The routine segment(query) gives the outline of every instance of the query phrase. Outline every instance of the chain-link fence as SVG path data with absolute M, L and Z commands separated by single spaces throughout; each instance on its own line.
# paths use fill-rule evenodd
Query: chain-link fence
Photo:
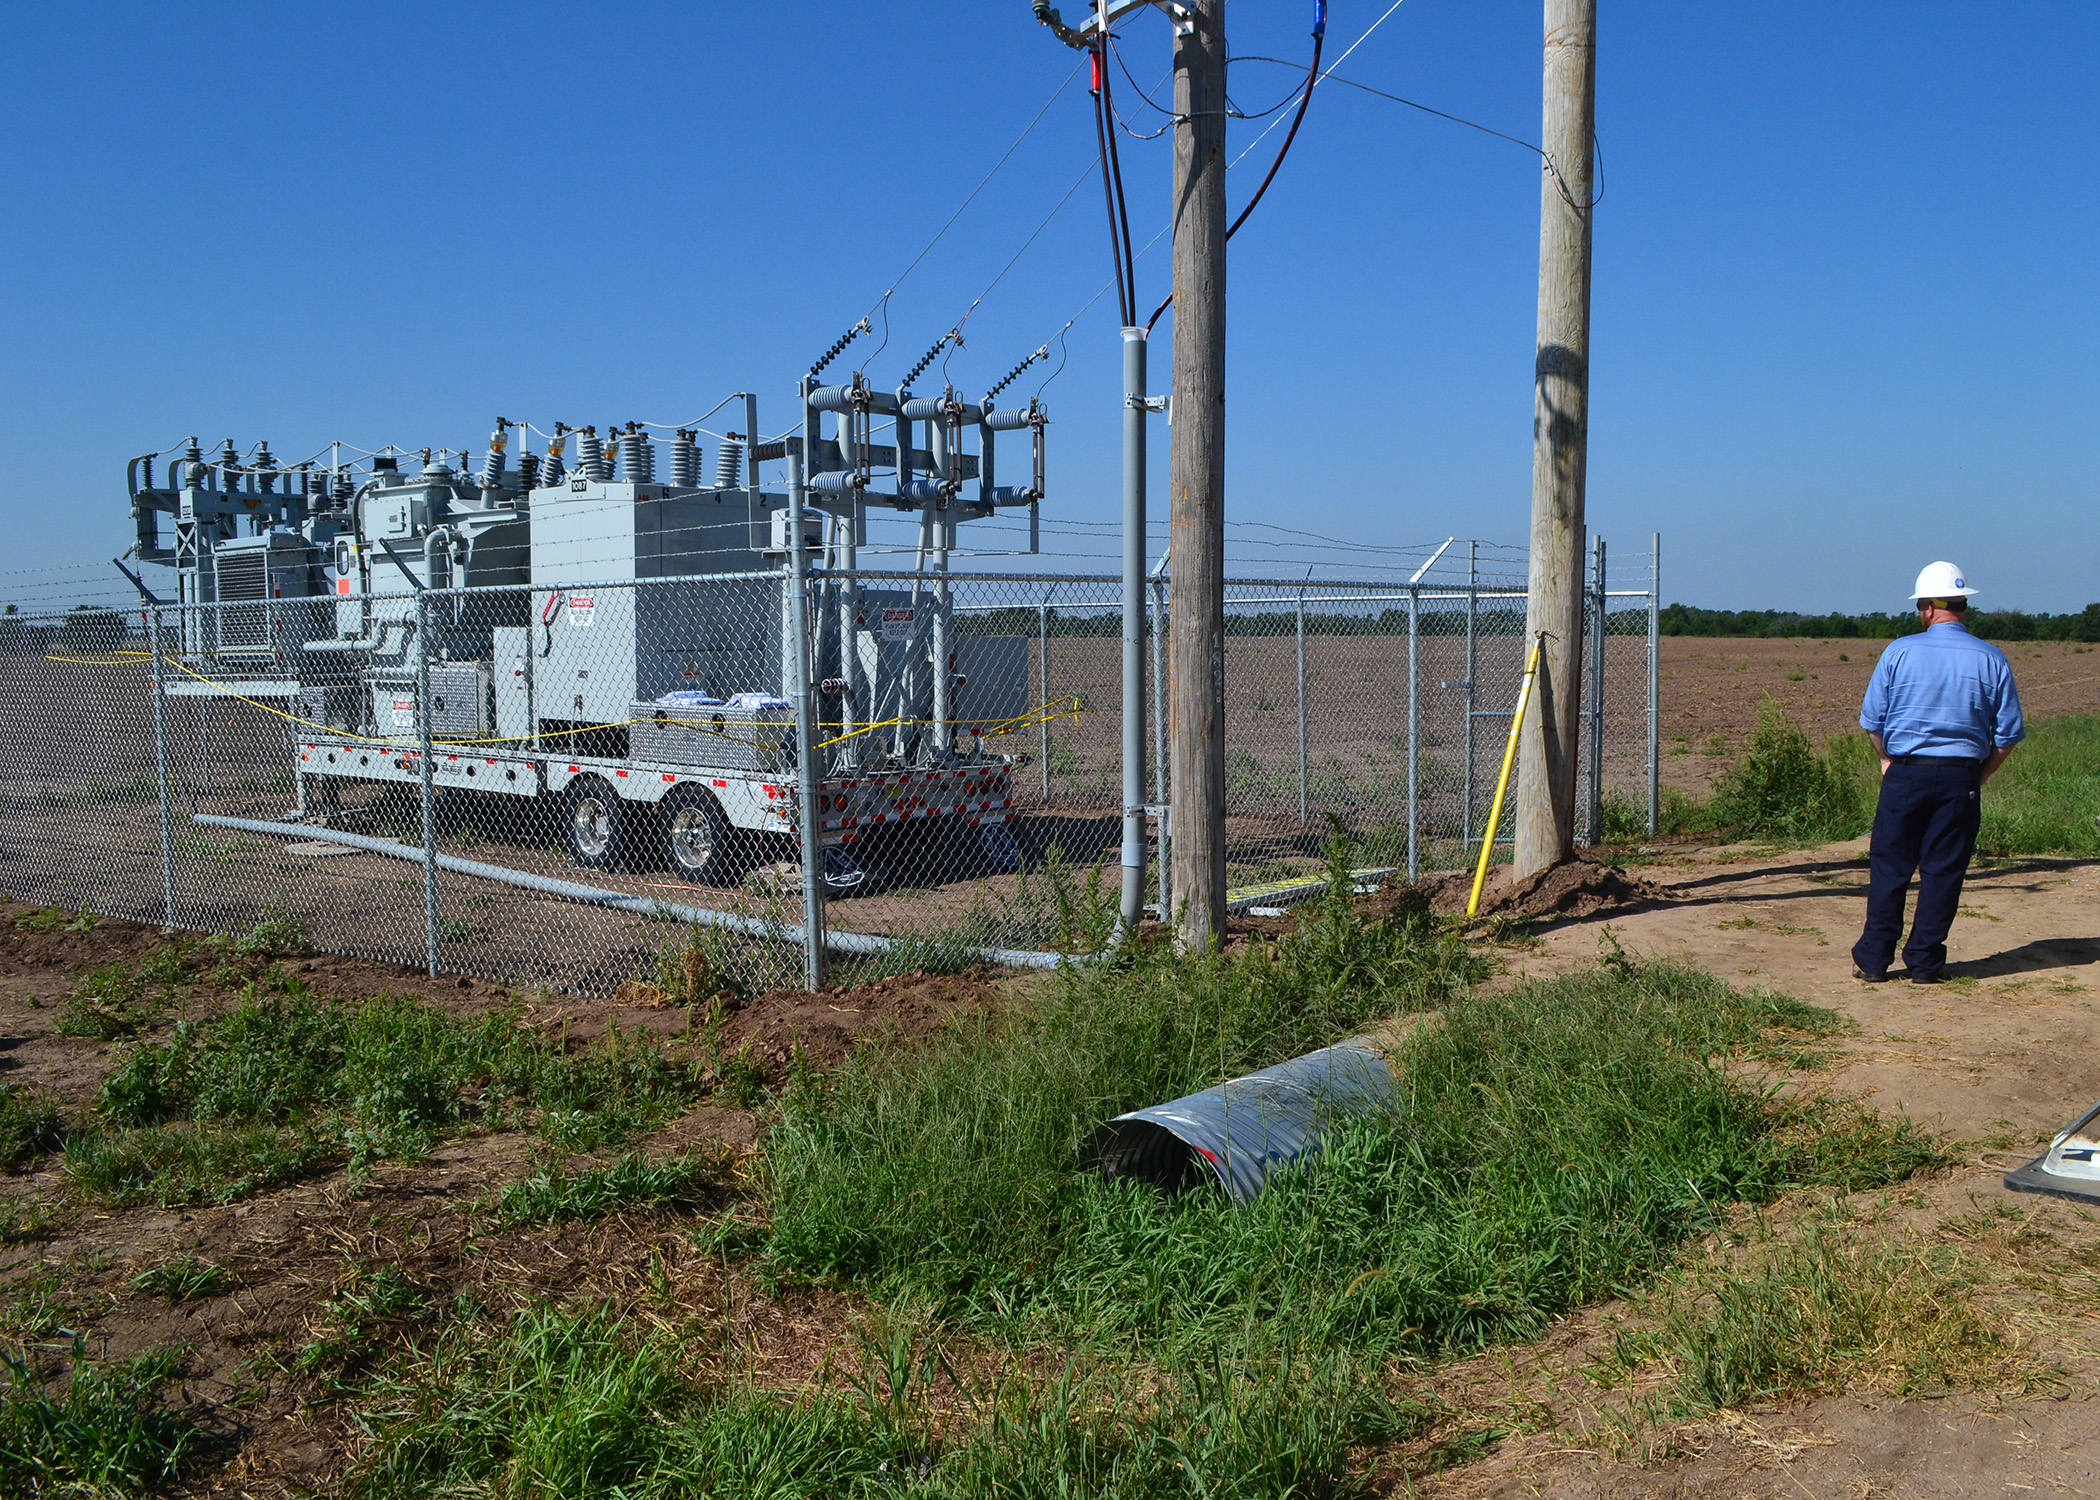
M 802 984 L 814 961 L 839 979 L 980 960 L 1035 964 L 1112 938 L 1121 872 L 1120 581 L 1109 576 L 816 570 L 799 584 L 781 571 L 684 578 L 542 581 L 528 586 L 8 614 L 0 623 L 0 886 L 18 899 L 220 932 L 275 918 L 296 923 L 315 947 L 403 964 L 600 994 L 639 981 L 673 996 Z M 1364 869 L 1415 874 L 1464 864 L 1478 848 L 1526 653 L 1523 578 L 1490 574 L 1450 552 L 1409 579 L 1236 579 L 1227 588 L 1226 745 L 1229 902 L 1241 911 L 1286 903 L 1310 890 L 1332 829 L 1348 836 Z M 1636 832 L 1654 817 L 1656 684 L 1654 566 L 1639 589 L 1608 589 L 1600 543 L 1589 584 L 1581 836 Z M 1156 815 L 1173 801 L 1161 774 L 1171 576 L 1148 592 L 1148 801 Z M 1159 825 L 1154 816 L 1151 899 L 1158 908 Z

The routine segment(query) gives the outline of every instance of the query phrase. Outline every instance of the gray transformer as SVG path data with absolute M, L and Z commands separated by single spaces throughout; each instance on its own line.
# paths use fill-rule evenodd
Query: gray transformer
M 679 491 L 643 484 L 580 480 L 533 496 L 531 555 L 531 674 L 538 718 L 547 732 L 571 732 L 587 726 L 625 726 L 635 705 L 675 690 L 697 690 L 721 699 L 745 692 L 776 693 L 782 680 L 782 593 L 777 571 L 749 547 L 749 509 L 743 491 Z M 625 584 L 708 575 L 689 583 L 636 588 Z
M 297 724 L 298 787 L 344 779 L 560 799 L 571 856 L 601 866 L 650 837 L 684 880 L 711 880 L 742 855 L 692 833 L 711 818 L 746 835 L 799 838 L 798 819 L 813 815 L 826 845 L 888 838 L 905 819 L 948 818 L 991 830 L 1006 818 L 1008 763 L 991 731 L 1028 710 L 1028 641 L 982 633 L 956 611 L 946 570 L 959 523 L 1025 508 L 1033 552 L 1047 413 L 1037 401 L 1012 409 L 851 385 L 802 382 L 800 421 L 783 437 L 760 439 L 756 397 L 745 392 L 743 431 L 721 437 L 712 485 L 704 484 L 696 431 L 679 428 L 662 471 L 642 423 L 606 435 L 557 425 L 544 454 L 509 451 L 515 423 L 500 420 L 479 466 L 427 449 L 409 473 L 398 449 L 333 463 L 278 464 L 265 445 L 204 455 L 193 440 L 156 486 L 153 455 L 133 460 L 128 477 L 139 561 L 170 566 L 185 682 L 167 691 L 202 696 L 232 690 L 282 698 Z M 859 583 L 867 513 L 887 508 L 919 519 L 918 578 L 871 589 Z M 806 681 L 820 731 L 813 766 L 798 767 L 792 693 Z M 787 524 L 791 496 L 764 487 L 760 465 L 782 463 L 802 486 L 800 530 Z M 785 782 L 807 776 L 824 783 L 806 815 Z M 798 553 L 812 567 L 806 589 L 791 589 L 788 560 Z M 994 435 L 1004 433 L 1008 484 L 997 483 Z M 807 597 L 808 619 L 788 617 L 793 592 Z

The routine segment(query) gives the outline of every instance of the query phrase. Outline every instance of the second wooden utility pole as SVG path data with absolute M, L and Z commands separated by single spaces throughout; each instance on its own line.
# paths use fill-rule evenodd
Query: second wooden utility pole
M 1544 640 L 1535 690 L 1535 709 L 1523 726 L 1519 750 L 1513 875 L 1520 880 L 1572 857 L 1580 704 L 1591 259 L 1592 160 L 1595 69 L 1595 0 L 1545 0 L 1542 185 L 1535 384 L 1534 455 L 1527 634 Z
M 1194 0 L 1187 22 L 1177 24 L 1174 59 L 1173 348 L 1170 477 L 1171 606 L 1169 627 L 1170 679 L 1171 888 L 1178 907 L 1178 938 L 1185 949 L 1199 952 L 1224 939 L 1225 925 L 1224 730 L 1222 706 L 1224 670 L 1224 386 L 1226 261 L 1224 0 Z

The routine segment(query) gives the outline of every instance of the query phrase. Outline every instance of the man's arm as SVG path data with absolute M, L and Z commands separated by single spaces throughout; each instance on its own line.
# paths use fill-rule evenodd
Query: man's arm
M 1867 736 L 1879 757 L 1882 774 L 1886 775 L 1892 764 L 1892 759 L 1887 751 L 1883 734 L 1877 731 L 1868 731 Z
M 1979 773 L 1979 786 L 1987 782 L 2012 754 L 2016 746 L 2008 744 L 1996 747 L 1983 762 Z

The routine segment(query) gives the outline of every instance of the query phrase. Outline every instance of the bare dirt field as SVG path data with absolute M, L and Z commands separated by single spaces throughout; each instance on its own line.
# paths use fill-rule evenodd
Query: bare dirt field
M 1660 680 L 1662 760 L 1664 784 L 1690 791 L 1704 790 L 1756 726 L 1760 701 L 1771 696 L 1820 743 L 1834 735 L 1858 729 L 1858 709 L 1873 668 L 1887 642 L 1663 637 Z M 2005 643 L 2027 715 L 2036 719 L 2069 712 L 2090 712 L 2100 705 L 2100 647 L 2065 642 Z

